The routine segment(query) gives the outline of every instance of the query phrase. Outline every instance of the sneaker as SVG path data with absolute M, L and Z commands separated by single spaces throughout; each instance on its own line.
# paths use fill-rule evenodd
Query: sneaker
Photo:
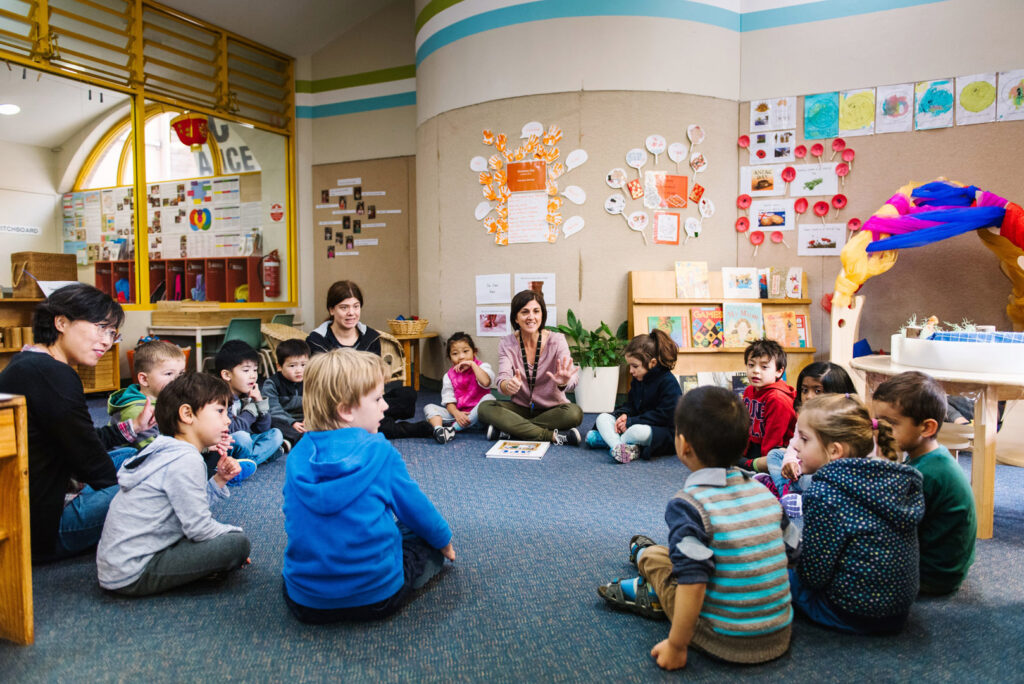
M 238 459 L 238 463 L 242 470 L 233 479 L 228 482 L 228 486 L 237 486 L 242 482 L 252 476 L 257 471 L 257 464 L 252 459 Z
M 553 443 L 557 445 L 579 446 L 582 440 L 579 430 L 577 428 L 573 428 L 565 432 L 553 431 Z
M 486 439 L 489 441 L 495 441 L 499 439 L 499 432 L 497 428 L 492 425 L 488 425 L 486 433 Z
M 282 443 L 282 449 L 284 454 L 288 454 L 292 448 L 292 444 L 288 439 L 284 439 Z
M 510 440 L 512 436 L 508 433 L 503 431 L 499 433 L 498 439 L 499 441 Z
M 612 455 L 617 462 L 624 463 L 628 463 L 638 458 L 640 454 L 640 449 L 637 445 L 620 443 L 612 451 Z
M 453 427 L 437 426 L 433 431 L 433 438 L 440 444 L 445 444 L 455 438 L 455 431 Z
M 758 473 L 753 476 L 753 479 L 765 486 L 777 499 L 780 495 L 774 482 L 769 474 L 763 473 Z
M 603 439 L 600 434 L 596 429 L 591 429 L 586 436 L 585 443 L 588 448 L 595 449 L 607 449 L 608 445 Z

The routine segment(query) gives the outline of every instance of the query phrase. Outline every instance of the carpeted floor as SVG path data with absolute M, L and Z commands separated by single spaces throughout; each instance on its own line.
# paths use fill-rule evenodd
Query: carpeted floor
M 281 680 L 546 682 L 553 681 L 647 681 L 683 677 L 692 682 L 729 680 L 987 682 L 1022 680 L 1020 657 L 1024 640 L 1024 503 L 1024 470 L 1000 466 L 997 471 L 995 537 L 978 543 L 976 563 L 965 586 L 953 598 L 919 601 L 903 634 L 886 638 L 850 637 L 827 631 L 797 619 L 791 652 L 769 665 L 733 667 L 692 652 L 684 673 L 662 673 L 648 655 L 651 647 L 667 635 L 669 625 L 606 609 L 594 587 L 616 576 L 631 576 L 625 543 L 637 531 L 665 541 L 664 504 L 685 479 L 686 469 L 673 458 L 619 465 L 602 452 L 567 447 L 551 448 L 541 462 L 488 460 L 482 433 L 462 435 L 445 447 L 423 439 L 396 442 L 413 475 L 452 525 L 458 559 L 392 619 L 375 624 L 310 627 L 294 621 L 282 601 L 280 572 L 285 541 L 280 503 L 285 461 L 267 464 L 214 513 L 223 521 L 242 525 L 253 542 L 252 565 L 217 585 L 195 586 L 155 597 L 131 600 L 107 594 L 98 587 L 92 555 L 34 570 L 36 645 L 26 648 L 0 641 L 0 682 L 108 681 Z M 438 397 L 424 393 L 421 403 Z

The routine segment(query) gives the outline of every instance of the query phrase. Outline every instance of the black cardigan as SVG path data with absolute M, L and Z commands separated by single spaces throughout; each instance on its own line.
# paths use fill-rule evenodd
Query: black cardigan
M 48 354 L 36 352 L 21 352 L 13 356 L 9 364 L 0 374 L 0 392 L 25 395 L 27 408 L 29 467 L 29 494 L 32 554 L 35 561 L 46 560 L 54 554 L 64 501 L 72 477 L 96 489 L 117 485 L 116 471 L 107 450 L 128 444 L 119 429 L 111 425 L 95 428 L 87 406 L 81 380 L 71 366 L 55 359 Z
M 674 414 L 677 403 L 682 393 L 678 380 L 672 372 L 657 364 L 653 369 L 648 371 L 642 382 L 632 380 L 626 402 L 614 410 L 613 414 L 616 418 L 623 413 L 627 414 L 626 428 L 638 424 L 650 425 L 652 429 L 652 442 L 643 451 L 644 458 L 675 453 L 674 436 Z

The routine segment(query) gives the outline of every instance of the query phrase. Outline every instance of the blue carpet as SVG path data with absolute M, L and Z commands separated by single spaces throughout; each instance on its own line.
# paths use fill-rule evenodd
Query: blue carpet
M 850 637 L 827 631 L 797 619 L 791 652 L 776 662 L 756 667 L 729 666 L 693 652 L 684 674 L 661 672 L 648 655 L 651 647 L 667 635 L 668 625 L 606 609 L 594 588 L 610 578 L 631 576 L 626 547 L 630 535 L 641 531 L 664 543 L 667 533 L 663 519 L 664 504 L 686 478 L 687 470 L 673 458 L 619 465 L 603 452 L 553 446 L 541 462 L 489 460 L 482 456 L 489 444 L 477 433 L 461 435 L 445 447 L 428 440 L 396 441 L 410 471 L 452 525 L 458 559 L 393 618 L 376 624 L 311 627 L 295 622 L 282 601 L 280 572 L 285 541 L 280 503 L 285 460 L 267 464 L 215 511 L 218 519 L 243 526 L 253 542 L 252 565 L 216 585 L 194 586 L 152 598 L 132 600 L 106 594 L 97 585 L 92 555 L 34 570 L 36 645 L 26 648 L 0 641 L 0 681 L 273 680 L 560 682 L 565 681 L 654 681 L 679 677 L 702 682 L 776 680 L 831 682 L 870 681 L 984 682 L 1021 680 L 1019 658 L 1024 640 L 1024 608 L 1021 587 L 1024 552 L 1024 470 L 1000 466 L 997 471 L 995 538 L 977 543 L 977 560 L 964 587 L 951 599 L 924 599 L 915 606 L 905 633 L 887 638 Z M 421 403 L 438 400 L 437 395 L 422 394 Z

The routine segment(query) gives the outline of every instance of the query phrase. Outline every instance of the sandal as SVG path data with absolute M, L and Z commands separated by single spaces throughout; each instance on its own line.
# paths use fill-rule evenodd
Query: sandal
M 667 617 L 662 607 L 644 579 L 640 578 L 637 584 L 636 600 L 631 600 L 626 597 L 620 585 L 620 581 L 617 577 L 611 582 L 597 588 L 598 593 L 612 608 L 630 611 L 650 619 L 663 620 Z
M 638 534 L 633 536 L 630 540 L 629 545 L 629 562 L 636 567 L 638 554 L 644 548 L 656 545 L 655 541 L 647 536 Z

